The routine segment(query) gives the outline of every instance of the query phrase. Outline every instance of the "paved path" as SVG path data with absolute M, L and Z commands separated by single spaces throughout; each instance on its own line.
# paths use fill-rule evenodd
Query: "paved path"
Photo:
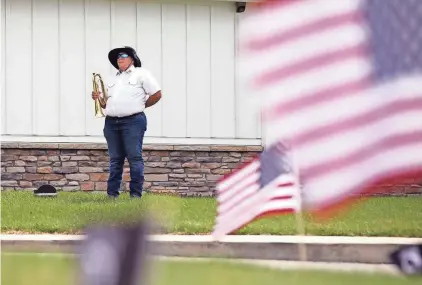
M 166 256 L 155 256 L 152 260 L 166 261 L 189 262 L 195 261 L 196 262 L 207 262 L 214 261 L 238 264 L 246 264 L 281 270 L 317 270 L 341 272 L 354 272 L 377 273 L 397 275 L 401 275 L 401 273 L 395 266 L 388 264 L 367 264 L 345 263 L 310 262 L 296 261 L 267 260 L 251 259 L 227 259 L 205 258 L 168 257 Z M 44 257 L 62 257 L 66 256 L 77 257 L 77 254 L 49 253 L 2 253 L 6 255 L 36 255 Z
M 198 242 L 196 243 L 209 242 L 236 243 L 299 243 L 322 244 L 398 244 L 403 245 L 407 244 L 422 243 L 422 238 L 383 237 L 362 237 L 340 236 L 289 236 L 285 235 L 281 236 L 271 235 L 235 235 L 227 236 L 217 242 L 211 235 L 150 235 L 149 239 L 153 241 L 166 242 Z M 0 234 L 0 240 L 29 241 L 52 241 L 81 240 L 85 237 L 81 235 L 41 234 L 32 235 L 30 234 Z
M 397 275 L 401 275 L 401 273 L 395 266 L 388 264 L 367 264 L 345 263 L 310 262 L 298 261 L 267 260 L 239 259 L 221 259 L 199 258 L 161 257 L 157 257 L 158 260 L 169 260 L 190 262 L 192 261 L 205 262 L 218 260 L 223 262 L 234 263 L 240 263 L 249 264 L 283 270 L 318 270 L 350 272 L 383 273 Z
M 151 235 L 149 238 L 151 254 L 161 256 L 191 257 L 200 258 L 220 258 L 281 260 L 300 261 L 300 249 L 306 247 L 306 260 L 316 262 L 329 262 L 387 264 L 391 262 L 388 255 L 402 245 L 422 243 L 422 238 L 361 237 L 321 236 L 294 236 L 240 235 L 228 236 L 218 242 L 208 235 L 197 236 L 177 235 Z M 12 250 L 46 252 L 75 252 L 85 236 L 78 235 L 58 235 L 44 234 L 42 235 L 0 235 L 3 250 Z

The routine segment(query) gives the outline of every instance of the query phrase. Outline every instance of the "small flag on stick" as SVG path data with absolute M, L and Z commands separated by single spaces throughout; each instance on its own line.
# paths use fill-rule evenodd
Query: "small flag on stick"
M 245 165 L 241 168 L 221 180 L 217 186 L 217 200 L 218 204 L 217 211 L 216 223 L 213 234 L 218 240 L 223 236 L 233 232 L 256 219 L 268 215 L 274 214 L 295 213 L 299 211 L 301 206 L 300 191 L 295 174 L 293 172 L 290 159 L 287 152 L 287 148 L 281 143 L 277 143 L 262 152 L 261 155 Z

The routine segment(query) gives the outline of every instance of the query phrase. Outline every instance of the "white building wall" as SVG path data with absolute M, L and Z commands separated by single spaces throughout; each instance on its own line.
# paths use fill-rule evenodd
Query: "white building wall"
M 157 105 L 147 109 L 148 125 L 147 137 L 163 142 L 169 142 L 191 138 L 192 144 L 201 139 L 210 142 L 226 138 L 226 142 L 259 144 L 261 135 L 260 121 L 244 87 L 240 86 L 236 71 L 237 32 L 239 18 L 244 14 L 236 14 L 234 3 L 215 1 L 203 1 L 192 4 L 118 0 L 2 0 L 2 34 L 1 131 L 4 140 L 11 136 L 23 136 L 35 141 L 44 136 L 44 141 L 54 140 L 59 141 L 73 140 L 82 141 L 103 140 L 102 133 L 104 120 L 94 118 L 94 105 L 90 95 L 92 88 L 92 72 L 100 72 L 107 81 L 109 74 L 116 71 L 108 61 L 107 54 L 111 48 L 128 45 L 136 48 L 145 67 L 151 70 L 163 87 L 163 98 Z M 248 139 L 239 141 L 233 139 Z

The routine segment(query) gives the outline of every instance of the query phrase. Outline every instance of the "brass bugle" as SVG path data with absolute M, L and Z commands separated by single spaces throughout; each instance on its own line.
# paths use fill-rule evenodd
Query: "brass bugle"
M 105 108 L 107 101 L 107 95 L 101 75 L 97 73 L 93 73 L 93 91 L 97 93 L 98 91 L 99 93 L 99 89 L 101 86 L 101 92 L 102 96 L 99 96 L 99 98 L 95 100 L 95 117 L 105 117 L 103 110 Z

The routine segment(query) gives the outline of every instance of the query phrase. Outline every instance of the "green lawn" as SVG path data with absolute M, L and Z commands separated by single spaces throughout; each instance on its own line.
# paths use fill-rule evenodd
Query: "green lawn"
M 135 220 L 147 210 L 165 227 L 155 233 L 200 234 L 206 234 L 212 232 L 215 216 L 216 206 L 215 199 L 209 198 L 184 198 L 146 194 L 142 200 L 131 200 L 127 198 L 127 194 L 114 201 L 107 199 L 104 194 L 83 193 L 79 192 L 69 193 L 61 192 L 56 198 L 38 198 L 33 196 L 31 192 L 2 192 L 1 203 L 1 228 L 3 233 L 21 232 L 32 233 L 67 233 L 72 234 L 79 233 L 87 224 L 99 222 L 103 223 L 131 221 Z M 319 235 L 378 236 L 399 236 L 422 237 L 422 197 L 379 197 L 368 200 L 353 207 L 350 211 L 328 223 L 316 223 L 306 218 L 306 234 Z M 270 218 L 262 219 L 251 224 L 239 231 L 238 234 L 282 234 L 289 235 L 296 234 L 295 221 L 294 216 L 281 216 Z
M 222 261 L 199 262 L 191 261 L 154 261 L 150 274 L 153 278 L 151 284 L 162 285 L 166 284 L 201 285 L 232 285 L 237 284 L 250 285 L 279 285 L 283 284 L 290 285 L 328 285 L 333 284 L 351 285 L 360 284 L 383 285 L 402 285 L 421 284 L 422 278 L 363 273 L 347 273 L 320 271 L 296 271 L 271 269 L 250 265 L 229 263 Z M 1 283 L 9 285 L 28 285 L 32 284 L 53 285 L 59 284 L 64 285 L 78 284 L 77 260 L 71 257 L 63 255 L 52 256 L 44 255 L 18 255 L 2 254 L 1 268 L 2 272 Z

